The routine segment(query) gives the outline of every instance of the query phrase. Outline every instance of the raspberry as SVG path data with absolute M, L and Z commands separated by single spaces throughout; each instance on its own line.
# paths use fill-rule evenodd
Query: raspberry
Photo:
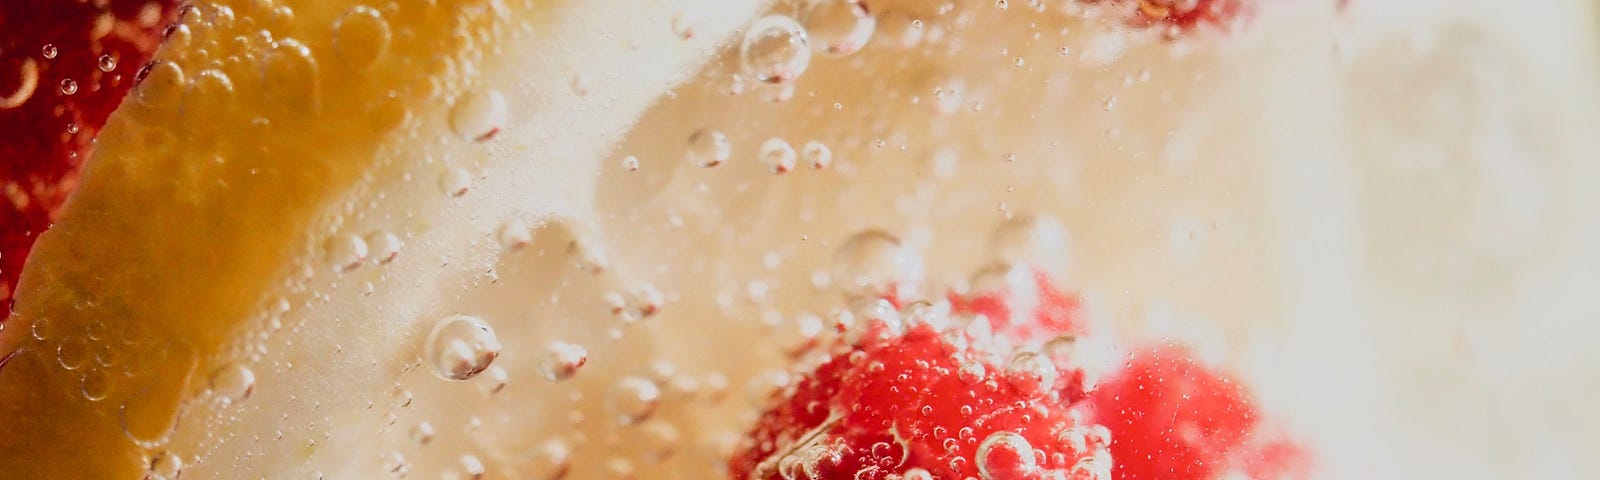
M 1123 369 L 1101 382 L 1086 403 L 1093 419 L 1109 428 L 1115 441 L 1110 448 L 1112 457 L 1118 461 L 1114 473 L 1116 479 L 1152 479 L 1195 480 L 1215 478 L 1233 470 L 1254 478 L 1304 477 L 1305 453 L 1286 441 L 1265 438 L 1258 412 L 1244 388 L 1226 376 L 1197 362 L 1189 350 L 1179 345 L 1167 344 L 1138 350 Z
M 1088 478 L 1109 468 L 1105 430 L 1080 421 L 1052 387 L 1057 371 L 1035 375 L 1003 369 L 990 351 L 957 328 L 940 330 L 930 323 L 916 323 L 900 334 L 886 327 L 835 356 L 782 395 L 753 430 L 748 447 L 729 463 L 733 478 L 778 479 L 1012 478 L 1017 479 Z
M 93 2 L 53 0 L 7 0 L 0 3 L 0 322 L 9 315 L 11 298 L 25 258 L 36 237 L 51 226 L 54 216 L 72 191 L 94 137 L 134 83 L 136 74 L 151 58 L 159 44 L 164 30 L 175 20 L 178 0 L 116 0 Z

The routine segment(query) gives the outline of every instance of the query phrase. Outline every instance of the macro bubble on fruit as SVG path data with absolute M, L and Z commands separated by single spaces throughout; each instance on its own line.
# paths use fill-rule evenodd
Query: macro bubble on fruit
M 860 297 L 890 293 L 897 289 L 912 289 L 921 279 L 923 266 L 921 256 L 893 235 L 878 229 L 870 229 L 855 234 L 843 241 L 835 252 L 830 275 L 832 283 L 849 297 Z
M 649 418 L 658 407 L 661 397 L 659 387 L 652 381 L 638 376 L 629 376 L 620 379 L 610 388 L 607 398 L 607 405 L 617 420 L 623 424 L 634 424 Z
M 256 379 L 254 371 L 248 366 L 240 363 L 230 363 L 219 367 L 211 373 L 210 384 L 211 390 L 221 399 L 229 403 L 235 403 L 243 401 L 249 398 L 255 389 Z
M 372 232 L 365 236 L 364 240 L 368 247 L 370 261 L 375 264 L 388 264 L 398 256 L 403 243 L 398 236 L 393 233 L 381 230 Z
M 814 140 L 806 142 L 803 146 L 800 153 L 804 160 L 808 164 L 814 169 L 820 170 L 826 168 L 833 163 L 833 155 L 831 149 L 825 144 Z
M 583 347 L 576 344 L 560 341 L 548 343 L 541 365 L 541 370 L 547 379 L 553 381 L 566 380 L 576 374 L 588 361 L 588 351 Z
M 469 91 L 458 98 L 449 110 L 449 126 L 456 134 L 467 139 L 480 142 L 492 139 L 506 126 L 509 114 L 509 107 L 505 96 L 498 90 L 486 89 Z
M 357 6 L 348 11 L 335 23 L 334 30 L 335 49 L 340 59 L 355 68 L 365 68 L 371 66 L 384 56 L 388 50 L 392 35 L 389 24 L 378 10 L 365 6 Z
M 369 255 L 369 245 L 362 237 L 351 234 L 338 234 L 326 240 L 323 246 L 324 254 L 330 267 L 338 272 L 345 272 L 359 268 Z
M 748 27 L 740 45 L 739 54 L 743 72 L 752 79 L 764 83 L 784 83 L 791 82 L 805 72 L 810 63 L 812 55 L 805 28 L 792 18 L 784 15 L 768 15 L 757 20 Z
M 731 155 L 731 143 L 722 131 L 711 129 L 701 129 L 692 133 L 687 140 L 686 151 L 686 157 L 692 164 L 702 167 L 715 167 L 728 160 Z
M 438 186 L 441 192 L 450 197 L 459 197 L 465 195 L 472 186 L 472 176 L 466 169 L 456 166 L 450 166 L 440 173 L 438 180 Z
M 762 164 L 770 172 L 776 174 L 787 173 L 796 166 L 797 154 L 788 142 L 780 138 L 770 138 L 761 145 L 758 154 Z
M 505 220 L 497 230 L 496 236 L 502 248 L 508 251 L 517 251 L 522 249 L 528 245 L 532 240 L 532 233 L 529 227 L 521 218 L 516 217 L 512 217 Z
M 1056 367 L 1044 356 L 1036 352 L 1026 351 L 1021 351 L 1014 354 L 1007 363 L 1005 372 L 1006 380 L 1020 392 L 1030 397 L 1036 397 L 1045 395 L 1053 389 L 1058 375 Z
M 1008 431 L 998 431 L 989 435 L 980 443 L 974 460 L 982 478 L 986 480 L 999 480 L 1029 478 L 1037 471 L 1037 462 L 1032 445 L 1020 434 Z
M 146 474 L 152 480 L 177 480 L 181 475 L 185 466 L 184 461 L 179 454 L 169 451 L 160 451 L 153 454 L 148 460 Z
M 861 50 L 872 37 L 878 20 L 869 10 L 868 6 L 860 0 L 808 0 L 809 4 L 805 8 L 801 18 L 802 24 L 814 48 L 827 55 L 840 56 L 849 55 Z
M 480 318 L 463 314 L 453 314 L 444 317 L 437 322 L 427 337 L 424 352 L 424 359 L 437 376 L 445 379 L 458 381 L 472 378 L 487 369 L 500 353 L 502 347 L 492 327 Z

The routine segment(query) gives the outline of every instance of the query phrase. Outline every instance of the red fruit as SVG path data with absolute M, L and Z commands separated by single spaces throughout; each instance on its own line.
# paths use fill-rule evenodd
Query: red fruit
M 1248 13 L 1253 8 L 1254 2 L 1250 0 L 1078 0 L 1083 4 L 1105 7 L 1127 19 L 1128 23 L 1136 26 L 1162 28 L 1169 36 L 1176 36 L 1202 29 L 1213 29 L 1226 30 L 1234 21 Z
M 1138 350 L 1123 369 L 1100 382 L 1087 401 L 1091 419 L 1109 428 L 1112 434 L 1111 455 L 1116 460 L 1115 479 L 1154 479 L 1191 480 L 1212 479 L 1229 472 L 1238 472 L 1257 479 L 1305 476 L 1305 454 L 1292 444 L 1265 437 L 1256 407 L 1242 385 L 1196 361 L 1188 348 L 1170 344 Z
M 730 462 L 732 478 L 767 479 L 790 478 L 837 479 L 988 478 L 1025 479 L 1076 478 L 1109 468 L 1104 430 L 1079 421 L 1059 393 L 1027 375 L 1008 374 L 982 345 L 971 345 L 972 338 L 949 329 L 943 334 L 928 324 L 916 324 L 902 334 L 888 334 L 888 328 L 837 355 L 776 399 L 777 403 L 759 420 L 746 448 Z
M 136 73 L 151 59 L 167 26 L 175 20 L 178 0 L 0 0 L 0 322 L 9 315 L 12 295 L 25 258 L 35 238 L 52 224 L 53 216 L 73 190 L 94 136 L 134 83 Z

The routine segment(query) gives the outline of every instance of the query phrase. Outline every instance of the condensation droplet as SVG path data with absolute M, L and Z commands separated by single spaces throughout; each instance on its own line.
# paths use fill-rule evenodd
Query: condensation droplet
M 783 174 L 793 170 L 797 160 L 797 154 L 788 142 L 780 138 L 770 138 L 761 145 L 759 151 L 759 158 L 768 171 L 775 174 Z
M 807 163 L 814 169 L 820 170 L 830 166 L 833 160 L 833 155 L 829 147 L 822 143 L 817 141 L 809 141 L 802 146 L 801 154 Z
M 548 380 L 559 381 L 571 378 L 588 361 L 588 352 L 584 347 L 566 342 L 556 341 L 547 345 L 545 355 L 541 367 L 543 373 Z
M 812 0 L 802 17 L 802 23 L 807 35 L 818 51 L 828 55 L 841 56 L 852 54 L 861 50 L 871 38 L 876 27 L 877 20 L 870 12 L 867 6 L 859 0 Z
M 210 377 L 210 388 L 218 397 L 228 403 L 242 402 L 250 397 L 254 390 L 256 382 L 256 377 L 252 369 L 246 365 L 238 363 L 230 363 L 219 367 L 213 371 Z
M 496 90 L 480 90 L 467 93 L 456 100 L 449 113 L 450 128 L 458 135 L 471 140 L 481 142 L 493 139 L 505 126 L 509 113 L 507 101 L 503 94 Z
M 717 166 L 726 161 L 731 155 L 731 144 L 725 135 L 721 131 L 709 129 L 701 129 L 692 133 L 688 138 L 686 156 L 691 163 L 698 166 L 707 168 Z
M 740 58 L 743 72 L 751 78 L 763 83 L 784 83 L 792 81 L 804 72 L 809 65 L 812 53 L 809 47 L 805 28 L 792 18 L 784 15 L 770 15 L 757 20 L 750 25 L 740 46 Z
M 844 241 L 835 253 L 831 277 L 835 285 L 848 296 L 856 297 L 886 294 L 897 288 L 910 288 L 921 279 L 922 261 L 919 255 L 908 247 L 902 245 L 898 238 L 882 230 L 870 229 L 856 234 Z
M 369 247 L 365 240 L 359 236 L 348 234 L 338 234 L 328 239 L 323 245 L 324 255 L 328 264 L 337 272 L 346 272 L 359 268 L 369 253 Z
M 999 431 L 991 434 L 981 442 L 975 456 L 975 461 L 981 477 L 986 480 L 999 480 L 1023 478 L 1030 478 L 1037 467 L 1035 455 L 1032 446 L 1022 435 L 1007 431 Z
M 464 380 L 472 378 L 487 369 L 499 354 L 502 347 L 491 326 L 477 317 L 461 314 L 453 314 L 440 319 L 427 338 L 424 355 L 429 365 L 439 377 L 449 380 Z
M 620 379 L 610 390 L 608 397 L 608 406 L 621 424 L 633 424 L 646 419 L 653 414 L 659 403 L 660 397 L 660 391 L 655 383 L 647 379 L 631 376 Z

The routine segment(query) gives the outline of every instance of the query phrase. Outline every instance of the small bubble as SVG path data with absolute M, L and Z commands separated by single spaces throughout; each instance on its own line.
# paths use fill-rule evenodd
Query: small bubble
M 783 103 L 788 101 L 793 98 L 795 90 L 794 83 L 788 83 L 774 84 L 768 83 L 760 83 L 755 86 L 755 93 L 760 99 L 773 104 Z
M 1023 351 L 1015 354 L 1008 362 L 1006 366 L 1006 380 L 1021 393 L 1031 398 L 1045 395 L 1054 388 L 1054 384 L 1058 375 L 1056 368 L 1048 358 L 1035 352 Z
M 797 154 L 787 141 L 780 138 L 770 138 L 761 145 L 759 151 L 759 157 L 762 163 L 771 173 L 778 174 L 786 173 L 794 168 L 797 158 Z
M 374 231 L 365 236 L 364 239 L 368 246 L 370 259 L 374 264 L 387 264 L 393 261 L 398 255 L 402 245 L 401 241 L 395 234 L 384 231 Z
M 927 470 L 920 468 L 911 468 L 901 474 L 901 480 L 933 480 L 934 478 L 932 474 Z
M 471 175 L 464 169 L 460 167 L 450 167 L 441 173 L 438 181 L 438 185 L 441 191 L 451 197 L 460 197 L 466 194 L 470 188 L 472 183 Z
M 76 82 L 70 78 L 61 80 L 60 85 L 60 91 L 62 95 L 74 95 L 78 90 L 78 86 Z
M 546 378 L 552 381 L 561 381 L 572 377 L 588 361 L 588 352 L 584 347 L 567 342 L 557 341 L 547 345 L 541 368 Z
M 509 382 L 509 376 L 507 372 L 498 366 L 489 366 L 480 377 L 477 381 L 479 389 L 486 395 L 494 395 L 504 390 Z
M 472 378 L 487 369 L 499 354 L 502 347 L 491 326 L 479 318 L 461 314 L 454 314 L 442 318 L 435 326 L 428 336 L 424 354 L 429 365 L 439 377 L 449 380 L 464 380 Z
M 919 20 L 904 12 L 896 11 L 890 11 L 880 16 L 876 30 L 876 37 L 887 43 L 892 47 L 901 50 L 908 50 L 915 47 L 922 42 L 924 34 L 923 30 L 920 26 Z
M 52 44 L 45 44 L 42 48 L 42 54 L 45 59 L 53 59 L 57 57 L 58 53 L 58 49 Z
M 809 141 L 802 146 L 801 154 L 805 160 L 814 169 L 820 170 L 830 166 L 833 160 L 833 155 L 829 147 L 822 143 L 817 141 Z
M 423 421 L 418 423 L 411 429 L 410 436 L 413 442 L 420 446 L 424 446 L 431 442 L 435 434 L 435 429 L 428 421 Z
M 609 266 L 609 259 L 604 249 L 593 241 L 586 239 L 576 239 L 568 243 L 567 254 L 572 260 L 574 266 L 580 270 L 596 275 L 603 273 Z
M 741 65 L 745 74 L 759 82 L 770 83 L 783 83 L 792 81 L 806 70 L 811 58 L 811 50 L 808 45 L 807 33 L 803 27 L 791 17 L 780 15 L 770 15 L 754 21 L 748 29 L 740 46 Z
M 507 100 L 498 90 L 481 90 L 469 92 L 458 98 L 449 113 L 449 121 L 452 131 L 465 138 L 480 142 L 492 139 L 505 127 L 509 115 Z
M 80 379 L 80 391 L 86 400 L 93 401 L 99 401 L 107 398 L 113 385 L 113 378 L 106 373 L 104 369 L 96 368 L 85 371 Z M 5 363 L 0 360 L 0 364 Z
M 349 234 L 340 234 L 332 237 L 325 241 L 323 245 L 324 255 L 328 264 L 337 272 L 346 272 L 359 268 L 369 253 L 369 247 L 366 241 L 361 237 Z
M 1035 455 L 1032 446 L 1022 435 L 1007 431 L 999 431 L 991 434 L 980 443 L 975 457 L 975 461 L 982 479 L 993 480 L 1023 478 L 1031 478 L 1037 468 Z
M 648 283 L 643 283 L 635 291 L 633 297 L 633 302 L 636 312 L 642 317 L 649 317 L 654 315 L 659 312 L 664 305 L 665 301 L 664 294 L 656 287 L 652 284 Z
M 637 157 L 632 155 L 628 155 L 623 158 L 621 163 L 624 169 L 628 171 L 637 171 L 640 167 L 640 163 Z
M 684 12 L 674 15 L 669 26 L 676 36 L 683 40 L 688 40 L 693 38 L 696 33 L 696 24 L 693 18 Z
M 531 457 L 525 464 L 524 472 L 533 480 L 555 480 L 563 478 L 570 468 L 571 460 L 571 450 L 565 443 L 559 440 L 548 440 L 535 448 Z
M 962 381 L 969 384 L 975 384 L 983 380 L 988 371 L 982 363 L 975 361 L 966 361 L 959 366 L 957 372 L 957 377 Z
M 1024 265 L 1047 270 L 1064 269 L 1068 261 L 1070 242 L 1066 229 L 1058 220 L 1050 216 L 1025 214 L 1016 216 L 1002 223 L 991 232 L 989 240 L 990 251 L 995 255 L 997 260 L 1009 265 Z
M 655 383 L 644 378 L 631 376 L 620 379 L 611 389 L 608 396 L 608 406 L 621 424 L 634 424 L 646 419 L 653 414 L 659 403 L 660 397 L 660 391 Z
M 852 54 L 862 49 L 871 38 L 876 27 L 877 20 L 869 11 L 867 6 L 859 0 L 813 0 L 802 17 L 803 27 L 819 51 L 827 55 L 842 56 Z
M 888 300 L 881 298 L 868 298 L 857 302 L 847 310 L 839 314 L 839 329 L 844 332 L 844 340 L 851 344 L 858 344 L 864 340 L 872 338 L 886 338 L 900 335 L 904 330 L 904 325 L 898 310 Z
M 98 67 L 103 72 L 109 73 L 116 69 L 117 61 L 115 57 L 109 54 L 103 54 L 98 59 Z
M 698 166 L 707 168 L 717 166 L 726 161 L 731 155 L 731 145 L 725 134 L 718 130 L 706 129 L 701 129 L 692 133 L 688 138 L 686 156 L 690 162 Z
M 383 467 L 387 472 L 396 477 L 403 477 L 410 472 L 410 467 L 404 455 L 398 451 L 390 451 L 382 457 Z
M 854 297 L 878 295 L 889 293 L 898 287 L 910 287 L 922 277 L 922 261 L 915 251 L 901 244 L 898 238 L 882 230 L 870 229 L 858 233 L 845 240 L 835 253 L 831 275 L 834 284 L 848 296 Z
M 477 480 L 483 478 L 486 472 L 486 469 L 482 461 L 477 456 L 469 454 L 463 454 L 458 457 L 458 462 L 461 472 L 466 480 Z
M 352 67 L 363 68 L 373 65 L 387 53 L 392 35 L 389 25 L 380 12 L 370 7 L 357 6 L 344 14 L 334 25 L 334 46 L 339 57 Z
M 152 480 L 176 480 L 182 473 L 184 466 L 184 461 L 178 454 L 168 451 L 162 451 L 156 453 L 149 458 L 147 462 L 147 476 Z
M 227 403 L 234 403 L 241 402 L 249 398 L 254 391 L 256 380 L 254 372 L 246 365 L 238 363 L 230 363 L 219 367 L 211 373 L 210 384 L 212 392 Z
M 504 250 L 508 251 L 518 251 L 526 247 L 532 240 L 532 234 L 527 224 L 517 217 L 510 217 L 499 228 L 496 235 L 499 243 Z

